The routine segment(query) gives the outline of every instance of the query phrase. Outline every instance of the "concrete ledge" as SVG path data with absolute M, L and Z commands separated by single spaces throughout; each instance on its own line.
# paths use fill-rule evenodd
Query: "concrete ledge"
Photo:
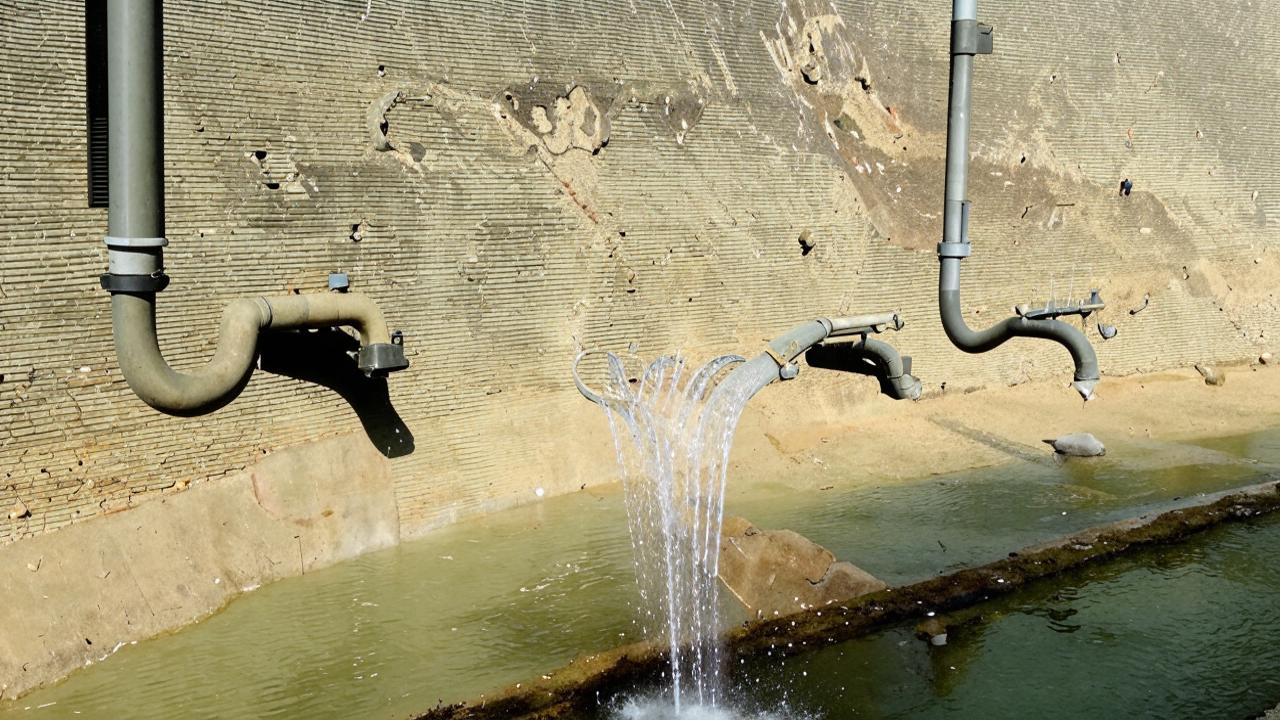
M 101 517 L 0 549 L 0 698 L 13 698 L 113 653 L 120 646 L 192 623 L 218 610 L 235 597 L 270 581 L 301 574 L 366 552 L 395 545 L 400 540 L 396 507 L 388 463 L 361 434 L 330 439 L 268 456 L 238 475 L 193 487 L 125 512 Z
M 1012 552 L 1004 560 L 814 609 L 735 628 L 726 635 L 728 664 L 736 659 L 768 653 L 796 654 L 818 646 L 858 637 L 887 626 L 923 617 L 929 611 L 944 613 L 976 605 L 1034 582 L 1091 563 L 1102 562 L 1145 547 L 1177 542 L 1199 532 L 1224 523 L 1249 519 L 1280 510 L 1280 478 L 1272 478 L 1265 483 L 1200 498 L 1196 504 L 1162 513 L 1092 528 L 1061 539 Z M 532 682 L 518 684 L 472 702 L 433 709 L 417 720 L 506 719 L 543 720 L 568 717 L 642 681 L 656 679 L 667 667 L 665 647 L 641 642 L 583 658 Z

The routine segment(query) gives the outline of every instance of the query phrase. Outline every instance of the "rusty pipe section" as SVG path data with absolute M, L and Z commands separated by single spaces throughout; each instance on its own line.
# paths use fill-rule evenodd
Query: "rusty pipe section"
M 108 272 L 101 276 L 101 286 L 112 294 L 112 323 L 117 356 L 125 379 L 136 394 L 155 409 L 175 414 L 189 415 L 212 411 L 232 399 L 249 377 L 257 354 L 258 333 L 265 330 L 350 326 L 360 332 L 359 368 L 369 375 L 379 375 L 408 367 L 401 345 L 394 340 L 377 305 L 367 297 L 354 294 L 317 294 L 236 300 L 225 308 L 215 355 L 201 368 L 192 372 L 173 370 L 162 356 L 156 330 L 156 297 L 169 283 L 163 267 L 163 249 L 166 245 L 163 188 L 163 117 L 162 0 L 108 0 L 108 83 L 110 200 L 108 218 Z

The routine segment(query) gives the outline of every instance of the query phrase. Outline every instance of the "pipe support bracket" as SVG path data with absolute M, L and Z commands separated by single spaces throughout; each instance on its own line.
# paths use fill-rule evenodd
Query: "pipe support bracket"
M 993 53 L 993 27 L 980 23 L 975 20 L 955 20 L 953 23 L 951 41 L 951 55 L 977 55 Z

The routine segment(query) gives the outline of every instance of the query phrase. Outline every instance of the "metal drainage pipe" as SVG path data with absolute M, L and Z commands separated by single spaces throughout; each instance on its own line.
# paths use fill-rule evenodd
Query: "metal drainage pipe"
M 862 335 L 865 344 L 868 334 L 882 332 L 887 329 L 899 329 L 904 325 L 896 312 L 838 318 L 821 318 L 798 325 L 769 343 L 763 352 L 738 366 L 716 385 L 711 398 L 731 394 L 742 395 L 745 401 L 775 381 L 793 379 L 799 374 L 799 367 L 794 361 L 802 354 L 829 339 Z M 582 381 L 577 367 L 591 351 L 583 351 L 574 359 L 573 374 L 576 387 L 587 400 L 606 406 L 612 401 L 604 394 L 595 392 Z M 900 372 L 898 382 L 902 383 L 905 393 L 898 398 L 919 398 L 919 381 L 909 375 Z M 901 372 L 902 363 L 896 351 L 886 343 L 873 340 L 881 352 L 898 360 L 896 367 Z M 914 382 L 914 395 L 910 390 Z
M 1057 319 L 1032 319 L 1019 316 L 1012 317 L 984 330 L 973 330 L 966 325 L 961 308 L 959 282 L 961 261 L 972 253 L 968 232 L 970 202 L 966 199 L 973 62 L 976 55 L 992 53 L 992 28 L 976 21 L 976 0 L 953 0 L 950 85 L 945 187 L 944 236 L 937 250 L 940 261 L 939 304 L 942 325 L 947 336 L 956 347 L 968 353 L 984 353 L 997 347 L 1013 337 L 1041 338 L 1059 343 L 1070 353 L 1075 366 L 1073 386 L 1085 400 L 1091 399 L 1099 379 L 1099 371 L 1095 352 L 1081 331 Z
M 108 0 L 109 157 L 108 272 L 101 277 L 102 287 L 111 293 L 113 333 L 118 360 L 127 383 L 142 400 L 159 410 L 176 414 L 198 414 L 216 409 L 231 399 L 247 379 L 255 359 L 258 333 L 268 329 L 350 326 L 360 332 L 359 368 L 370 375 L 381 375 L 409 366 L 400 343 L 394 342 L 379 308 L 370 298 L 354 294 L 314 294 L 233 301 L 224 311 L 218 344 L 212 359 L 196 372 L 175 372 L 162 357 L 156 332 L 156 295 L 170 282 L 163 269 L 163 247 L 167 245 L 163 193 L 163 108 L 162 9 L 160 0 Z

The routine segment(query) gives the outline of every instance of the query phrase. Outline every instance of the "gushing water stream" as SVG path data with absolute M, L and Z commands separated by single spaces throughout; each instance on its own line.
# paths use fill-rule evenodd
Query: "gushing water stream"
M 670 644 L 670 696 L 677 717 L 685 706 L 716 707 L 722 700 L 722 657 L 717 576 L 727 463 L 735 426 L 753 390 L 731 382 L 715 382 L 725 368 L 744 359 L 738 356 L 721 356 L 695 369 L 683 356 L 664 356 L 644 366 L 610 353 L 602 403 L 609 418 L 622 477 L 640 599 L 640 624 L 645 636 Z

